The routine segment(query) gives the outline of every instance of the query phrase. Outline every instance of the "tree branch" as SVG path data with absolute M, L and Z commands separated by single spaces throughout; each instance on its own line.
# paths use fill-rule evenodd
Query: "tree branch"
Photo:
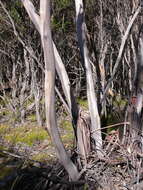
M 132 27 L 135 21 L 135 20 L 140 12 L 141 8 L 142 7 L 138 7 L 133 16 L 129 22 L 128 26 L 124 35 L 122 39 L 122 41 L 120 47 L 120 48 L 117 59 L 116 60 L 113 70 L 112 75 L 107 84 L 103 94 L 103 99 L 102 97 L 101 103 L 105 101 L 107 94 L 108 91 L 112 82 L 113 82 L 115 75 L 117 72 L 117 70 L 119 66 L 120 61 L 121 61 L 124 50 L 126 43 L 127 40 L 130 33 Z

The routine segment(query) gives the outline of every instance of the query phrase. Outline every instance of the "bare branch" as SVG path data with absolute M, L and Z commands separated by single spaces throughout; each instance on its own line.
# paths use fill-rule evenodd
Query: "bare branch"
M 113 82 L 114 78 L 115 75 L 119 66 L 120 61 L 121 61 L 125 46 L 127 40 L 130 33 L 132 27 L 139 13 L 140 13 L 141 7 L 138 7 L 138 8 L 135 12 L 133 16 L 129 22 L 128 26 L 124 35 L 122 39 L 122 40 L 118 56 L 115 63 L 113 70 L 112 75 L 107 84 L 104 92 L 103 97 L 101 101 L 102 103 L 106 98 L 106 96 L 112 82 Z

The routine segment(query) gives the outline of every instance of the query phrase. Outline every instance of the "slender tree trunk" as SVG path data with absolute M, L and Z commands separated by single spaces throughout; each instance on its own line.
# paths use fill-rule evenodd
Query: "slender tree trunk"
M 88 51 L 86 43 L 86 25 L 84 19 L 83 1 L 81 0 L 75 0 L 76 10 L 76 18 L 77 34 L 78 40 L 82 61 L 84 65 L 86 73 L 87 91 L 88 104 L 91 118 L 91 130 L 92 136 L 95 142 L 96 146 L 96 150 L 98 154 L 99 157 L 103 156 L 102 151 L 102 141 L 101 130 L 100 119 L 97 106 L 97 100 L 95 94 L 93 79 L 90 61 L 88 53 Z
M 136 96 L 136 102 L 134 106 L 134 109 L 132 109 L 131 118 L 131 128 L 132 140 L 133 142 L 137 141 L 141 143 L 140 144 L 139 146 L 142 150 L 143 152 L 143 26 L 142 24 L 141 29 L 139 35 L 138 43 L 138 47 L 137 64 L 137 71 L 135 83 L 135 89 L 134 87 L 135 92 L 134 93 Z
M 22 0 L 23 3 L 29 15 L 39 32 L 40 32 L 42 44 L 44 52 L 45 70 L 45 101 L 46 117 L 46 121 L 47 129 L 51 135 L 52 141 L 55 147 L 59 160 L 63 166 L 64 166 L 68 173 L 71 179 L 71 180 L 75 181 L 79 179 L 79 174 L 76 167 L 70 159 L 66 152 L 61 140 L 57 126 L 56 116 L 55 109 L 55 61 L 53 45 L 51 34 L 50 23 L 50 0 L 41 0 L 40 3 L 40 18 L 35 12 L 35 10 L 33 4 L 28 0 Z

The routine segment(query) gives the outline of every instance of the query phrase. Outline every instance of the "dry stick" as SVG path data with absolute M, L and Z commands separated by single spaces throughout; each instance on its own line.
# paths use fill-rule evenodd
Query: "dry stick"
M 114 136 L 111 141 L 111 142 L 108 143 L 111 144 L 113 143 L 113 145 L 110 151 L 107 155 L 107 157 L 109 157 L 113 151 L 114 151 L 116 146 L 118 143 L 117 144 L 118 140 L 117 138 L 115 141 L 116 142 L 113 142 L 114 138 Z
M 0 48 L 0 52 L 5 55 L 9 57 L 11 56 L 5 51 L 1 49 Z
M 122 122 L 120 123 L 119 123 L 107 126 L 105 127 L 100 128 L 102 129 L 97 129 L 97 130 L 91 131 L 91 133 L 96 132 L 98 130 L 101 130 L 110 128 L 115 127 L 126 124 L 126 125 L 130 125 L 130 122 Z
M 117 71 L 120 61 L 121 61 L 125 46 L 127 40 L 130 33 L 130 31 L 133 25 L 135 20 L 140 12 L 141 8 L 140 5 L 135 12 L 133 16 L 129 22 L 128 26 L 124 35 L 122 39 L 122 40 L 118 56 L 114 66 L 112 75 L 108 82 L 104 91 L 103 97 L 101 101 L 102 102 L 104 102 L 106 98 L 108 90 L 109 90 L 110 86 L 114 79 L 114 77 Z
M 61 100 L 63 104 L 68 112 L 69 114 L 70 112 L 70 110 L 67 104 L 63 98 L 57 87 L 55 85 L 55 89 L 57 94 Z
M 120 123 L 119 123 L 111 125 L 104 127 L 102 127 L 101 130 L 105 129 L 115 127 L 122 125 L 130 125 L 130 122 L 122 122 Z M 138 128 L 133 127 L 133 129 L 140 133 L 143 131 L 140 129 L 136 129 Z M 93 132 L 97 132 L 95 131 L 99 130 L 101 129 L 99 129 L 92 131 L 91 130 L 91 135 Z

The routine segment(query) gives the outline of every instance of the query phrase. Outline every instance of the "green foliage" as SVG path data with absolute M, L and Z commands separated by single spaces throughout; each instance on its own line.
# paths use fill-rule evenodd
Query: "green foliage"
M 46 152 L 43 152 L 33 155 L 32 159 L 38 161 L 42 162 L 47 161 L 50 157 L 50 155 L 45 153 Z
M 2 104 L 4 108 L 0 109 L 0 117 L 4 118 L 4 117 L 9 120 L 9 123 L 14 123 L 18 121 L 20 121 L 20 112 L 18 108 L 18 107 L 17 105 L 17 109 L 14 110 L 14 111 L 7 106 L 9 104 L 11 104 L 11 106 L 13 106 L 10 99 L 11 98 L 7 96 L 5 99 L 6 100 L 1 100 Z
M 31 146 L 37 141 L 41 141 L 45 139 L 48 139 L 49 138 L 47 133 L 44 129 L 37 127 L 30 127 L 32 128 L 26 127 L 19 127 L 17 128 L 11 129 L 9 133 L 5 134 L 4 139 L 10 143 L 11 143 L 15 144 L 19 142 L 24 143 L 30 146 Z
M 36 120 L 36 115 L 34 114 L 30 114 L 32 115 L 27 116 L 27 120 L 33 122 L 37 121 Z
M 60 123 L 60 127 L 66 129 L 64 130 L 72 131 L 72 126 L 71 121 L 67 120 L 62 120 Z
M 88 190 L 89 188 L 88 189 L 88 184 L 86 182 L 84 185 L 84 190 Z
M 88 101 L 84 99 L 78 99 L 77 101 L 80 106 L 86 109 L 88 109 Z
M 2 124 L 1 126 L 0 124 L 0 134 L 1 136 L 5 134 L 6 132 L 10 130 L 10 126 Z
M 2 109 L 0 110 L 0 114 L 1 118 L 3 116 L 8 116 L 12 114 L 11 111 L 5 108 L 6 109 Z
M 21 2 L 19 1 L 15 1 L 15 2 L 11 4 L 10 9 L 10 14 L 16 23 L 20 24 L 21 22 L 21 17 L 19 13 L 21 13 L 19 11 L 21 8 Z
M 58 18 L 54 17 L 53 17 L 51 21 L 52 27 L 53 28 L 56 30 L 61 30 L 65 32 L 66 32 L 67 29 L 68 31 L 68 27 L 71 23 L 69 21 L 65 21 L 64 15 L 63 18 L 59 20 Z
M 52 17 L 51 16 L 52 29 L 58 31 L 56 32 L 61 32 L 62 30 L 62 34 L 66 32 L 67 34 L 69 31 L 69 30 L 71 27 L 73 23 L 73 19 L 72 21 L 71 17 L 73 9 L 72 8 L 71 10 L 73 1 L 69 0 L 55 0 L 54 4 L 54 8 L 52 9 L 54 9 Z
M 115 96 L 115 99 L 113 101 L 113 105 L 114 107 L 118 107 L 118 108 L 122 109 L 126 106 L 127 102 L 127 100 L 122 98 L 120 95 Z
M 14 7 L 11 11 L 11 15 L 18 24 L 19 20 L 20 17 L 16 9 Z
M 71 122 L 72 121 L 66 120 L 62 120 L 60 124 L 60 126 L 64 131 L 62 135 L 61 136 L 63 142 L 66 148 L 68 147 L 69 148 L 73 146 L 73 142 L 74 138 L 73 129 Z
M 34 97 L 33 96 L 29 98 L 24 102 L 24 106 L 27 107 L 34 103 Z
M 17 0 L 13 1 L 10 1 L 6 3 L 6 8 L 8 11 L 13 20 L 17 31 L 23 33 L 25 33 L 26 30 L 25 23 L 22 22 L 24 21 L 23 18 L 24 18 L 23 11 L 23 7 L 21 1 Z M 11 30 L 7 30 L 5 33 L 5 35 L 9 36 L 7 35 L 12 32 L 11 31 Z M 7 22 L 6 25 L 7 26 L 9 26 L 6 28 L 9 28 L 10 25 L 7 25 Z M 11 36 L 13 37 L 13 33 Z M 14 37 L 12 40 L 15 39 Z
M 68 132 L 70 133 L 66 133 L 65 135 L 62 135 L 62 141 L 63 141 L 66 148 L 70 148 L 73 147 L 74 136 L 73 132 Z
M 55 3 L 57 6 L 58 7 L 61 9 L 65 8 L 69 6 L 70 6 L 71 2 L 71 0 L 55 0 Z

